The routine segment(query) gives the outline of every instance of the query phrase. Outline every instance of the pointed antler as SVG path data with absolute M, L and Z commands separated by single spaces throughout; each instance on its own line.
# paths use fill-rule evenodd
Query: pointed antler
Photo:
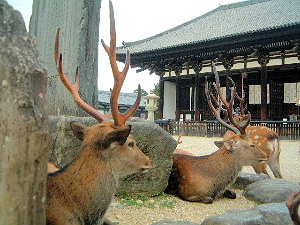
M 111 1 L 109 1 L 110 17 L 110 47 L 105 44 L 103 39 L 100 40 L 109 57 L 110 62 L 114 78 L 114 85 L 111 96 L 110 100 L 112 116 L 114 120 L 115 126 L 123 126 L 130 116 L 135 112 L 139 105 L 141 100 L 141 88 L 138 84 L 138 95 L 136 100 L 134 104 L 128 111 L 123 114 L 120 113 L 118 109 L 118 99 L 121 89 L 129 68 L 130 60 L 130 55 L 128 50 L 126 54 L 125 66 L 122 72 L 119 71 L 116 61 L 116 37 L 115 24 L 113 6 Z
M 246 78 L 246 73 L 244 72 L 242 72 L 242 86 L 241 90 L 242 94 L 243 95 L 239 96 L 236 90 L 236 96 L 240 103 L 240 109 L 241 115 L 245 115 L 245 112 L 247 107 L 248 106 L 244 107 L 245 101 L 244 84 L 244 78 Z
M 111 119 L 111 117 L 103 115 L 97 110 L 88 104 L 80 97 L 79 92 L 79 68 L 77 65 L 76 72 L 75 83 L 73 86 L 70 82 L 63 71 L 63 60 L 62 53 L 60 53 L 59 46 L 59 40 L 60 28 L 57 29 L 57 30 L 55 42 L 55 50 L 54 57 L 56 68 L 60 77 L 61 80 L 65 86 L 69 91 L 71 93 L 74 100 L 81 108 L 101 123 L 101 122 L 106 121 Z
M 215 115 L 217 119 L 222 125 L 236 133 L 240 133 L 244 136 L 246 134 L 245 130 L 249 123 L 250 123 L 251 116 L 249 113 L 249 117 L 247 122 L 243 125 L 239 125 L 233 118 L 233 104 L 234 98 L 236 94 L 236 88 L 235 84 L 231 78 L 229 77 L 233 87 L 231 90 L 231 97 L 229 102 L 227 102 L 226 98 L 222 95 L 220 85 L 219 74 L 218 76 L 214 62 L 212 62 L 216 82 L 213 85 L 219 97 L 225 108 L 224 110 L 227 112 L 228 117 L 230 121 L 233 126 L 229 125 L 225 121 L 221 119 L 220 114 L 222 107 L 220 102 L 217 103 L 218 108 L 216 109 L 213 104 L 211 100 L 212 92 L 209 87 L 207 80 L 206 79 L 205 87 L 205 91 L 209 106 Z M 219 99 L 216 97 L 214 97 L 214 99 Z

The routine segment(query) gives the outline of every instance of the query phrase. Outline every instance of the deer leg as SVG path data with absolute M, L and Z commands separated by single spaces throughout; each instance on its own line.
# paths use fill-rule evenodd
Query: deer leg
M 275 178 L 283 178 L 283 177 L 280 170 L 279 159 L 279 154 L 275 157 L 273 157 L 268 160 L 268 164 L 270 168 L 273 173 Z
M 193 202 L 201 202 L 206 204 L 210 204 L 213 203 L 213 199 L 211 197 L 207 196 L 190 196 L 192 197 L 185 198 L 185 200 Z
M 233 191 L 228 189 L 224 191 L 226 192 L 223 193 L 223 196 L 231 199 L 236 199 L 236 193 Z
M 261 174 L 263 173 L 269 176 L 270 177 L 268 173 L 266 167 L 267 169 L 267 163 L 256 163 L 252 164 L 252 166 L 253 168 L 257 174 Z

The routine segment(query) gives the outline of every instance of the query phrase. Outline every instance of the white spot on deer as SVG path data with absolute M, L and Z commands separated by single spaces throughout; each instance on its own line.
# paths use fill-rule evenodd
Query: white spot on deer
M 253 137 L 255 138 L 253 139 L 258 139 L 262 137 L 258 135 L 257 135 Z

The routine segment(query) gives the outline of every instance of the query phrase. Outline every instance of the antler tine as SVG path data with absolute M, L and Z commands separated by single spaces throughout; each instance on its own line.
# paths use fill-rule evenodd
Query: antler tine
M 236 91 L 236 96 L 240 103 L 240 109 L 241 115 L 244 115 L 246 110 L 246 107 L 244 107 L 245 101 L 244 85 L 244 79 L 246 75 L 245 72 L 242 72 L 242 86 L 241 90 L 242 94 L 240 97 Z
M 229 76 L 229 79 L 232 83 L 231 95 L 230 100 L 231 101 L 227 102 L 226 98 L 222 95 L 220 87 L 220 82 L 218 73 L 215 66 L 214 62 L 212 62 L 213 70 L 215 75 L 215 79 L 216 81 L 214 84 L 214 86 L 221 100 L 224 105 L 227 112 L 228 117 L 231 123 L 234 127 L 235 129 L 230 128 L 227 126 L 225 126 L 236 133 L 240 133 L 243 135 L 247 134 L 246 133 L 245 128 L 246 130 L 246 124 L 248 125 L 250 121 L 250 120 L 244 125 L 242 126 L 237 123 L 233 118 L 233 103 L 236 91 L 236 87 L 234 82 Z M 249 118 L 247 119 L 250 119 L 250 115 Z
M 60 28 L 58 28 L 57 31 L 55 41 L 55 50 L 54 57 L 56 68 L 62 82 L 72 95 L 72 96 L 74 100 L 77 104 L 80 107 L 89 114 L 96 119 L 100 123 L 106 120 L 108 120 L 111 118 L 101 114 L 98 110 L 89 105 L 83 100 L 82 99 L 79 94 L 79 68 L 77 65 L 76 71 L 75 84 L 73 85 L 70 83 L 65 74 L 63 71 L 63 62 L 62 55 L 59 51 L 59 40 Z
M 235 133 L 239 133 L 239 130 L 236 128 L 232 126 L 227 123 L 222 119 L 221 118 L 220 114 L 221 110 L 221 104 L 219 103 L 217 104 L 218 108 L 218 109 L 215 108 L 212 103 L 211 98 L 212 93 L 211 92 L 209 88 L 209 85 L 207 80 L 206 78 L 205 85 L 205 93 L 207 98 L 208 104 L 212 111 L 216 117 L 216 118 L 223 126 L 232 131 Z
M 114 79 L 114 86 L 112 91 L 110 100 L 112 116 L 114 120 L 114 124 L 119 127 L 124 125 L 130 116 L 135 112 L 139 105 L 141 100 L 141 88 L 138 84 L 138 95 L 136 100 L 134 104 L 128 111 L 123 114 L 120 113 L 118 109 L 118 100 L 121 89 L 126 76 L 129 69 L 130 61 L 130 55 L 127 49 L 124 69 L 120 72 L 117 65 L 116 58 L 116 35 L 114 15 L 113 6 L 111 1 L 109 1 L 110 19 L 110 46 L 106 45 L 103 39 L 100 40 L 102 44 L 109 57 L 110 62 Z

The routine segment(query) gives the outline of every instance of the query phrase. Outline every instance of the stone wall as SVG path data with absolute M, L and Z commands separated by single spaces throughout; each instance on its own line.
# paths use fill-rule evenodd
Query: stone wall
M 96 106 L 97 102 L 97 84 L 98 62 L 99 23 L 100 19 L 100 10 L 101 0 L 50 0 L 33 0 L 33 5 L 32 14 L 30 22 L 29 33 L 37 37 L 38 43 L 38 48 L 48 70 L 48 83 L 47 96 L 49 104 L 50 115 L 55 115 L 86 116 L 87 114 L 75 104 L 70 94 L 61 82 L 56 70 L 54 63 L 54 45 L 57 28 L 61 27 L 60 40 L 60 47 L 63 54 L 64 71 L 71 83 L 74 83 L 76 67 L 79 66 L 80 76 L 80 90 L 81 96 L 89 105 Z

